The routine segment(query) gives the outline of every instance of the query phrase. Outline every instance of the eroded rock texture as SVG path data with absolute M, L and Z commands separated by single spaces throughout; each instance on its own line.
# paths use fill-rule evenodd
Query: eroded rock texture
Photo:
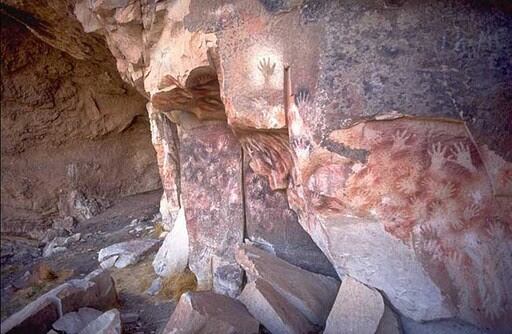
M 228 2 L 191 0 L 187 1 L 138 2 L 109 4 L 81 2 L 75 7 L 90 14 L 80 16 L 85 28 L 105 35 L 123 78 L 146 92 L 154 107 L 179 124 L 179 110 L 202 120 L 204 131 L 184 129 L 180 145 L 181 192 L 191 194 L 187 187 L 204 187 L 206 200 L 189 197 L 184 203 L 192 245 L 214 245 L 215 250 L 228 253 L 242 223 L 231 216 L 219 230 L 227 234 L 202 236 L 197 228 L 207 223 L 198 221 L 197 210 L 214 196 L 237 196 L 235 214 L 239 216 L 240 174 L 241 166 L 234 163 L 241 146 L 252 172 L 266 179 L 271 190 L 286 190 L 290 207 L 296 212 L 301 225 L 328 257 L 341 277 L 347 274 L 367 285 L 382 290 L 399 313 L 419 321 L 456 317 L 480 326 L 503 328 L 510 324 L 512 294 L 507 284 L 512 279 L 511 234 L 511 143 L 512 17 L 505 7 L 456 1 L 236 1 Z M 229 201 L 215 202 L 205 212 L 227 212 Z M 190 181 L 202 172 L 211 177 L 200 184 Z M 210 132 L 210 120 L 216 120 L 223 132 Z M 197 273 L 204 269 L 192 255 L 191 264 Z M 244 190 L 246 209 L 252 206 L 246 202 L 255 192 Z M 205 151 L 198 157 L 186 155 L 198 149 Z M 227 147 L 220 139 L 233 133 Z M 213 217 L 210 229 L 217 230 L 217 218 Z M 185 159 L 194 168 L 184 169 Z M 227 179 L 219 184 L 214 176 Z M 218 156 L 227 160 L 216 162 Z
M 294 213 L 289 209 L 285 194 L 292 165 L 292 157 L 285 128 L 270 134 L 265 128 L 259 135 L 238 127 L 235 131 L 229 127 L 218 78 L 221 74 L 218 53 L 215 47 L 216 38 L 213 33 L 191 30 L 183 25 L 184 16 L 189 15 L 191 3 L 177 2 L 116 4 L 79 2 L 75 7 L 75 12 L 86 30 L 103 34 L 117 61 L 118 69 L 125 80 L 140 89 L 144 89 L 151 101 L 148 105 L 152 125 L 153 141 L 157 154 L 164 190 L 161 206 L 164 222 L 171 228 L 180 205 L 184 207 L 190 243 L 190 267 L 198 277 L 200 287 L 220 289 L 234 295 L 242 279 L 241 270 L 234 261 L 233 247 L 243 241 L 244 233 L 251 239 L 270 248 L 279 255 L 305 268 L 336 276 L 332 266 L 311 239 L 300 226 Z M 274 88 L 271 95 L 277 99 L 283 94 Z M 229 279 L 238 280 L 236 285 L 227 284 Z M 281 193 L 273 193 L 273 189 L 282 189 Z M 251 166 L 244 168 L 243 161 Z
M 103 64 L 77 59 L 48 45 L 34 36 L 21 24 L 2 14 L 1 40 L 2 68 L 1 112 L 2 128 L 2 232 L 34 231 L 50 221 L 48 217 L 72 216 L 81 221 L 95 214 L 111 201 L 119 197 L 160 188 L 160 183 L 154 153 L 151 144 L 144 99 L 130 86 L 122 82 L 115 70 L 108 66 L 108 62 Z M 105 55 L 109 52 L 103 44 Z

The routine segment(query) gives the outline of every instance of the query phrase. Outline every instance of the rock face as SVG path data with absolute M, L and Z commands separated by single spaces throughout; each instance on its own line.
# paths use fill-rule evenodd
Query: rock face
M 339 282 L 335 279 L 318 274 L 306 271 L 290 264 L 252 245 L 244 244 L 239 247 L 236 257 L 237 260 L 246 272 L 249 282 L 260 280 L 267 284 L 259 283 L 263 286 L 261 290 L 257 283 L 252 290 L 258 290 L 263 297 L 271 293 L 265 285 L 269 285 L 290 304 L 299 311 L 313 324 L 320 326 L 324 326 L 326 320 L 330 310 L 334 302 L 335 296 L 339 286 Z
M 259 323 L 249 314 L 244 306 L 237 300 L 211 292 L 188 292 L 182 295 L 175 310 L 165 328 L 163 333 L 168 334 L 187 334 L 228 333 L 255 334 L 259 333 Z
M 1 44 L 2 66 L 1 112 L 2 196 L 2 232 L 22 233 L 39 228 L 45 229 L 52 218 L 71 216 L 81 221 L 95 214 L 111 201 L 123 196 L 156 189 L 160 187 L 155 155 L 151 145 L 144 99 L 131 87 L 123 82 L 113 67 L 113 61 L 103 43 L 104 57 L 110 57 L 97 64 L 90 60 L 79 60 L 44 43 L 19 23 L 11 19 L 2 10 Z
M 100 2 L 78 1 L 74 9 L 86 30 L 104 34 L 121 76 L 151 100 L 151 108 L 178 125 L 162 157 L 172 157 L 173 147 L 178 147 L 179 159 L 168 159 L 160 171 L 166 180 L 177 180 L 164 199 L 171 217 L 178 204 L 184 208 L 190 240 L 190 265 L 203 287 L 211 287 L 214 277 L 227 277 L 212 267 L 234 265 L 234 246 L 245 234 L 284 257 L 293 257 L 296 251 L 280 238 L 282 228 L 293 225 L 293 218 L 259 208 L 281 204 L 282 199 L 258 198 L 269 192 L 251 189 L 241 161 L 246 159 L 251 171 L 266 180 L 271 190 L 286 191 L 289 206 L 297 215 L 299 223 L 329 259 L 340 277 L 347 275 L 383 292 L 402 315 L 420 321 L 455 317 L 479 326 L 506 330 L 510 328 L 512 263 L 510 246 L 512 242 L 512 164 L 511 109 L 512 63 L 512 17 L 501 2 L 421 1 L 237 1 L 171 0 L 157 2 Z M 57 8 L 18 1 L 16 5 L 37 14 Z M 66 38 L 70 36 L 56 25 L 46 24 L 35 31 L 58 32 Z M 308 263 L 295 263 L 313 269 L 311 262 L 323 262 L 310 251 Z M 293 243 L 309 245 L 297 232 L 291 232 Z M 70 41 L 70 50 L 83 50 Z M 183 194 L 181 202 L 174 189 Z M 283 219 L 284 223 L 264 221 Z M 255 221 L 265 227 L 252 226 Z
M 215 47 L 215 34 L 196 32 L 182 26 L 182 21 L 190 12 L 188 2 L 149 4 L 135 3 L 125 7 L 121 4 L 115 8 L 99 3 L 92 5 L 85 1 L 79 1 L 75 7 L 75 13 L 86 30 L 102 33 L 117 60 L 118 69 L 125 80 L 146 93 L 150 100 L 147 106 L 150 115 L 153 144 L 156 150 L 164 191 L 161 203 L 161 210 L 164 223 L 171 230 L 179 207 L 184 207 L 190 242 L 190 267 L 198 277 L 199 285 L 235 295 L 240 291 L 235 284 L 228 284 L 224 277 L 237 279 L 242 277 L 233 259 L 233 245 L 241 241 L 245 229 L 250 238 L 271 248 L 280 256 L 302 267 L 334 276 L 335 272 L 330 263 L 300 226 L 294 213 L 289 209 L 284 191 L 292 162 L 289 150 L 279 149 L 287 146 L 287 133 L 269 134 L 263 131 L 255 141 L 252 136 L 244 136 L 240 128 L 234 133 L 226 123 L 226 116 L 218 78 L 220 66 Z M 260 176 L 251 173 L 250 168 L 258 173 L 270 173 L 275 164 L 279 164 L 278 170 L 268 182 Z M 265 158 L 274 143 L 280 146 L 270 155 L 269 163 Z M 171 38 L 180 48 L 173 48 L 168 45 Z M 179 54 L 183 64 L 172 61 Z M 284 189 L 279 195 L 272 192 L 277 188 Z M 283 154 L 285 163 L 279 163 Z M 217 177 L 221 170 L 224 176 Z M 131 11 L 138 7 L 141 11 Z
M 456 316 L 481 326 L 505 326 L 509 320 L 511 296 L 506 286 L 512 274 L 510 257 L 498 255 L 510 253 L 511 230 L 510 179 L 510 100 L 511 68 L 510 17 L 491 5 L 485 8 L 456 2 L 442 3 L 413 1 L 376 3 L 372 1 L 312 4 L 308 2 L 268 2 L 240 1 L 228 4 L 198 1 L 162 2 L 142 12 L 140 19 L 130 20 L 131 32 L 125 38 L 139 38 L 135 26 L 145 26 L 141 40 L 152 41 L 144 52 L 144 64 L 151 72 L 144 82 L 155 108 L 172 114 L 171 109 L 189 112 L 201 119 L 221 119 L 220 109 L 242 146 L 253 172 L 267 178 L 271 189 L 287 189 L 289 204 L 298 215 L 300 223 L 331 261 L 339 275 L 347 274 L 370 286 L 383 290 L 400 312 L 419 321 Z M 220 97 L 225 107 L 219 107 L 216 94 L 207 104 L 203 94 L 212 68 L 218 73 Z M 119 34 L 107 33 L 114 55 L 118 50 L 131 65 L 130 53 L 144 48 L 123 48 Z M 124 76 L 137 85 L 137 66 L 119 66 Z M 171 34 L 170 27 L 177 22 L 184 23 Z M 357 242 L 347 242 L 346 233 L 356 238 Z M 104 26 L 106 21 L 112 14 L 102 15 Z M 475 24 L 466 28 L 467 17 Z

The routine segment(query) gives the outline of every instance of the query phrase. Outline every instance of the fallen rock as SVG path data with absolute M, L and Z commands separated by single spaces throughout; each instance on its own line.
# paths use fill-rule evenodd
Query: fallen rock
M 27 271 L 22 275 L 22 276 L 15 280 L 12 284 L 13 287 L 18 290 L 21 289 L 28 287 L 31 283 L 31 272 Z
M 114 255 L 105 260 L 101 262 L 100 263 L 100 267 L 103 269 L 107 269 L 113 267 L 115 263 L 119 257 L 118 255 Z
M 401 320 L 401 324 L 403 325 L 404 333 L 409 334 L 502 334 L 509 333 L 512 331 L 488 330 L 482 329 L 456 319 L 449 319 L 419 323 L 402 315 Z
M 94 292 L 96 296 L 94 302 L 86 306 L 89 306 L 101 310 L 106 310 L 118 304 L 118 298 L 114 280 L 108 271 L 100 269 L 97 269 L 87 275 L 84 279 L 91 282 L 95 283 Z
M 77 224 L 77 221 L 71 216 L 67 216 L 65 217 L 60 217 L 53 220 L 53 222 L 52 227 L 57 230 L 62 230 L 67 232 L 71 234 L 75 228 Z
M 163 243 L 156 255 L 153 261 L 153 266 L 156 274 L 163 277 L 166 277 L 183 272 L 186 267 L 188 262 L 189 242 L 185 216 L 183 208 L 181 208 L 178 213 L 177 217 L 172 230 L 167 234 Z
M 255 334 L 259 332 L 259 323 L 249 313 L 242 303 L 236 300 L 226 296 L 207 291 L 200 292 L 188 292 L 182 295 L 173 314 L 162 333 L 167 334 L 223 333 Z
M 226 295 L 235 298 L 240 294 L 241 288 L 243 281 L 243 273 L 238 265 L 223 260 L 223 259 L 216 256 L 212 256 L 213 282 L 213 291 L 217 293 Z
M 61 252 L 67 250 L 67 246 L 68 246 L 74 242 L 75 242 L 79 241 L 81 237 L 81 233 L 77 233 L 73 235 L 68 237 L 56 237 L 44 247 L 43 252 L 43 257 L 48 257 L 56 253 Z
M 88 324 L 79 334 L 121 334 L 121 325 L 120 314 L 117 309 L 113 309 L 104 313 L 97 318 L 93 321 Z
M 76 311 L 83 307 L 90 307 L 102 310 L 108 309 L 117 304 L 117 294 L 113 280 L 108 271 L 97 269 L 89 274 L 83 279 L 75 279 L 61 285 L 44 294 L 1 323 L 1 334 L 8 333 L 46 333 L 55 321 L 64 314 Z
M 160 291 L 162 286 L 161 282 L 161 278 L 156 278 L 156 279 L 152 281 L 151 285 L 146 291 L 147 294 L 152 296 L 157 295 Z
M 120 317 L 122 325 L 123 324 L 133 323 L 136 322 L 139 318 L 139 314 L 134 312 L 129 312 L 131 313 L 121 313 Z
M 88 198 L 81 192 L 77 190 L 73 190 L 68 193 L 61 194 L 59 201 L 59 209 L 62 215 L 71 216 L 75 218 L 80 222 L 87 220 L 100 213 L 101 207 L 99 203 L 94 199 Z
M 44 334 L 51 329 L 51 325 L 59 318 L 59 310 L 57 305 L 51 300 L 47 298 L 39 298 L 29 304 L 21 310 L 1 322 L 0 329 L 1 334 L 13 333 L 33 333 L 35 334 L 40 333 Z
M 338 295 L 327 320 L 324 334 L 346 334 L 351 333 L 356 334 L 375 334 L 384 315 L 385 307 L 383 298 L 377 290 L 368 287 L 352 278 L 348 276 L 343 279 Z
M 93 321 L 100 316 L 102 312 L 92 308 L 84 307 L 86 308 L 81 308 L 76 312 L 72 312 L 65 314 L 54 323 L 52 327 L 59 332 L 63 332 L 67 334 L 77 334 L 86 327 L 89 323 Z
M 159 243 L 159 240 L 148 239 L 140 240 L 136 239 L 111 245 L 99 251 L 98 260 L 102 265 L 102 267 L 110 263 L 104 261 L 112 257 L 116 256 L 118 257 L 112 265 L 118 268 L 123 268 L 129 265 L 137 263 L 141 257 L 155 250 Z
M 385 304 L 384 313 L 377 329 L 376 334 L 402 334 L 402 328 L 398 317 L 393 310 L 389 306 Z M 413 333 L 417 332 L 410 332 Z
M 315 327 L 308 320 L 298 309 L 289 302 L 269 284 L 265 280 L 258 279 L 246 285 L 239 298 L 240 301 L 246 306 L 250 313 L 272 333 L 293 334 L 310 333 L 315 331 Z
M 75 311 L 83 307 L 90 307 L 101 310 L 107 310 L 117 305 L 118 300 L 114 282 L 108 271 L 98 269 L 88 274 L 84 279 L 73 279 L 43 295 L 54 300 L 58 303 L 61 315 L 66 313 Z
M 244 244 L 239 246 L 236 255 L 237 262 L 245 269 L 249 283 L 259 279 L 268 283 L 291 304 L 301 311 L 311 323 L 323 327 L 336 297 L 339 285 L 339 282 L 333 278 L 306 271 L 272 255 L 269 253 L 250 244 Z

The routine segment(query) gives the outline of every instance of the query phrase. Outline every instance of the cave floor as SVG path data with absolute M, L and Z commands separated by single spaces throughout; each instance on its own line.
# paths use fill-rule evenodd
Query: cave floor
M 66 251 L 56 253 L 46 258 L 39 256 L 26 261 L 3 261 L 1 273 L 1 316 L 2 320 L 14 313 L 44 293 L 72 278 L 81 278 L 98 267 L 97 255 L 100 249 L 113 244 L 138 238 L 156 238 L 155 231 L 151 220 L 158 212 L 161 190 L 130 196 L 120 200 L 100 214 L 78 225 L 74 233 L 81 233 L 81 239 L 68 246 Z M 123 333 L 157 333 L 166 323 L 175 306 L 175 302 L 163 296 L 149 296 L 145 292 L 156 277 L 151 263 L 155 253 L 151 253 L 135 265 L 123 269 L 111 268 L 111 273 L 115 281 L 120 301 L 119 309 L 121 313 L 139 313 L 139 320 L 123 325 Z M 38 279 L 30 284 L 20 287 L 18 283 L 27 272 L 34 273 L 41 264 L 51 270 L 57 277 Z M 2 244 L 14 243 L 34 248 L 38 246 L 34 241 L 17 237 L 2 236 Z M 131 222 L 138 219 L 136 231 Z

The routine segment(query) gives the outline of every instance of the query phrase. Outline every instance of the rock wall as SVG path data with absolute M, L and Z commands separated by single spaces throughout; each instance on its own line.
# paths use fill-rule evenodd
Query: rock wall
M 99 210 L 110 202 L 123 196 L 156 189 L 161 186 L 154 152 L 150 139 L 149 123 L 145 107 L 145 99 L 132 88 L 121 80 L 113 67 L 113 58 L 109 59 L 111 65 L 77 59 L 43 42 L 18 22 L 2 14 L 1 38 L 2 72 L 1 101 L 2 205 L 2 232 L 20 232 L 44 229 L 47 224 L 51 224 L 51 218 L 60 215 L 76 215 L 76 219 L 83 219 Z M 82 214 L 78 213 L 80 204 L 87 206 Z
M 181 0 L 156 2 L 132 1 L 79 1 L 73 10 L 87 31 L 103 33 L 123 78 L 150 98 L 153 109 L 177 124 L 180 144 L 185 135 L 189 149 L 179 146 L 180 155 L 165 178 L 182 180 L 175 188 L 185 194 L 195 187 L 185 173 L 209 172 L 205 185 L 216 185 L 200 194 L 206 199 L 184 202 L 193 253 L 219 255 L 229 262 L 232 246 L 241 239 L 240 226 L 245 226 L 244 233 L 286 257 L 296 253 L 286 242 L 307 244 L 292 216 L 273 215 L 270 206 L 286 208 L 272 191 L 286 191 L 289 204 L 304 229 L 327 256 L 340 276 L 348 275 L 382 291 L 401 314 L 419 321 L 456 317 L 481 327 L 505 328 L 510 322 L 512 296 L 507 284 L 512 277 L 512 204 L 511 153 L 512 19 L 509 6 L 498 1 L 479 3 L 468 1 L 228 1 Z M 181 123 L 182 113 L 192 114 L 199 122 L 227 123 L 243 149 L 242 157 L 250 169 L 239 184 L 231 183 L 246 167 L 233 165 L 240 148 L 229 140 L 233 152 L 225 152 L 224 133 L 212 133 L 209 144 L 202 144 L 210 131 L 191 131 Z M 211 208 L 224 213 L 232 202 L 207 197 L 233 196 L 238 208 L 241 188 L 245 222 L 210 219 L 211 229 L 226 234 L 201 235 L 207 221 L 198 221 L 196 208 L 210 202 Z M 192 255 L 190 265 L 200 277 L 217 274 Z M 256 183 L 248 183 L 252 172 L 265 179 L 269 187 L 259 194 Z M 278 238 L 284 225 L 266 219 L 284 220 L 294 237 Z M 169 208 L 179 203 L 179 191 L 173 193 Z M 214 160 L 217 155 L 229 157 L 223 164 Z M 314 248 L 312 259 L 322 259 L 318 249 Z M 225 176 L 224 189 L 215 178 Z M 183 170 L 184 161 L 195 168 Z M 193 153 L 197 147 L 204 153 Z

